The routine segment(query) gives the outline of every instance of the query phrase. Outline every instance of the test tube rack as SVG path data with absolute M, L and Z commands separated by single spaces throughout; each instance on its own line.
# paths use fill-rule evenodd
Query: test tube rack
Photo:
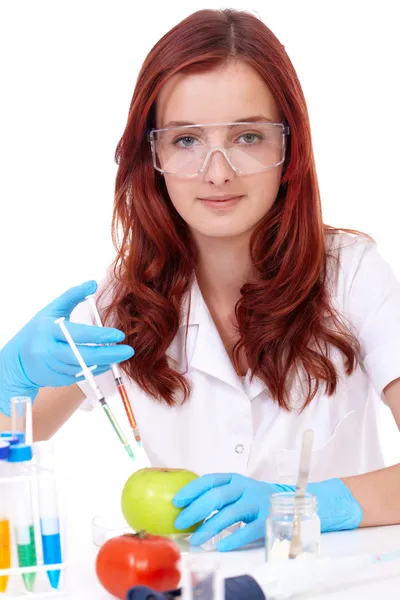
M 36 566 L 28 567 L 19 567 L 12 516 L 12 512 L 8 510 L 10 525 L 11 551 L 11 567 L 7 569 L 0 568 L 0 577 L 9 576 L 6 591 L 0 594 L 0 600 L 18 600 L 55 598 L 67 595 L 66 582 L 66 573 L 67 569 L 65 535 L 65 521 L 62 517 L 62 509 L 60 513 L 60 530 L 62 563 L 53 564 L 44 564 L 40 524 L 39 501 L 39 478 L 44 475 L 53 477 L 57 489 L 55 468 L 45 469 L 36 464 L 35 454 L 32 459 L 29 464 L 29 474 L 20 474 L 0 473 L 0 495 L 5 499 L 7 507 L 12 502 L 13 492 L 16 485 L 25 482 L 30 486 L 31 490 L 33 517 L 34 535 L 36 550 Z M 25 588 L 22 575 L 28 573 L 36 573 L 35 591 L 29 591 Z M 57 588 L 52 588 L 46 571 L 60 570 L 60 580 Z M 49 449 L 53 453 L 52 444 L 49 440 Z

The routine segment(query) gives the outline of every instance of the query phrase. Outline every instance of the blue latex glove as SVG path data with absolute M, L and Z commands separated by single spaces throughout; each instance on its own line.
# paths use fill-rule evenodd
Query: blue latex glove
M 68 320 L 74 308 L 88 296 L 96 291 L 98 284 L 94 281 L 89 281 L 81 285 L 71 288 L 35 315 L 6 345 L 0 352 L 0 411 L 9 416 L 11 408 L 10 403 L 13 396 L 26 395 L 34 400 L 40 388 L 48 386 L 55 387 L 67 386 L 83 380 L 83 376 L 76 378 L 75 374 L 82 370 L 59 326 L 53 322 L 58 318 L 64 317 Z M 133 357 L 134 349 L 127 345 L 99 346 L 79 346 L 79 351 L 88 366 L 98 365 L 93 374 L 98 375 L 110 369 L 110 363 L 118 363 Z M 117 329 L 67 322 L 67 328 L 76 344 L 115 344 L 122 341 L 126 335 Z
M 321 531 L 324 532 L 346 530 L 350 530 L 358 528 L 362 519 L 362 508 L 352 494 L 349 488 L 338 477 L 320 482 L 310 483 L 307 487 L 307 492 L 315 496 L 317 501 L 317 509 L 321 522 Z
M 270 505 L 270 496 L 275 493 L 294 490 L 293 486 L 266 483 L 237 474 L 227 473 L 204 475 L 192 481 L 178 492 L 172 501 L 175 506 L 179 508 L 187 507 L 178 515 L 174 525 L 179 529 L 184 529 L 205 519 L 214 511 L 219 511 L 201 524 L 191 537 L 191 545 L 200 545 L 226 528 L 233 524 L 241 521 L 247 524 L 219 542 L 216 549 L 222 551 L 232 550 L 265 536 L 265 525 Z
M 179 529 L 185 529 L 207 518 L 191 537 L 191 545 L 200 545 L 234 523 L 243 522 L 247 524 L 217 543 L 217 550 L 222 551 L 233 550 L 258 539 L 265 537 L 265 526 L 270 507 L 270 498 L 272 494 L 282 492 L 295 492 L 295 486 L 262 482 L 237 474 L 225 473 L 204 475 L 188 484 L 177 493 L 172 502 L 177 508 L 184 508 L 175 520 L 175 526 Z M 317 495 L 318 513 L 321 519 L 321 530 L 326 531 L 356 528 L 361 520 L 361 508 L 343 482 L 338 479 L 333 479 L 308 485 L 307 492 Z M 219 512 L 210 517 L 215 510 Z

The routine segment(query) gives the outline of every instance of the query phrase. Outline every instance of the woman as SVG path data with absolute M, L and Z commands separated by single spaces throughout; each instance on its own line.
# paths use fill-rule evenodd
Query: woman
M 98 293 L 98 303 L 108 328 L 98 329 L 78 305 L 97 288 L 92 281 L 67 291 L 37 315 L 0 352 L 2 427 L 6 428 L 10 397 L 25 393 L 34 397 L 35 436 L 49 438 L 82 403 L 93 400 L 85 382 L 73 383 L 80 368 L 53 320 L 74 314 L 69 329 L 76 342 L 94 344 L 124 342 L 115 346 L 81 347 L 86 364 L 95 366 L 103 392 L 115 393 L 109 362 L 119 362 L 128 377 L 127 388 L 151 464 L 196 471 L 201 477 L 181 490 L 173 502 L 184 509 L 176 521 L 182 529 L 215 513 L 194 535 L 191 542 L 199 545 L 231 524 L 242 520 L 247 525 L 218 543 L 219 550 L 230 550 L 262 537 L 271 493 L 294 488 L 303 431 L 312 427 L 315 435 L 309 490 L 316 495 L 323 531 L 400 522 L 400 466 L 384 469 L 377 433 L 376 409 L 383 398 L 400 424 L 400 286 L 368 237 L 323 225 L 306 104 L 298 79 L 283 46 L 262 22 L 246 12 L 205 10 L 194 13 L 167 33 L 149 53 L 139 75 L 126 126 L 115 156 L 118 163 L 113 228 L 118 254 Z

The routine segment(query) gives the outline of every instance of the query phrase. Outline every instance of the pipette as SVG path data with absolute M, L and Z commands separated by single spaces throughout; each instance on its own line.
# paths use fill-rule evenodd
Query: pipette
M 287 560 L 280 563 L 266 563 L 254 566 L 250 565 L 248 569 L 244 569 L 243 572 L 255 579 L 261 588 L 266 598 L 272 598 L 276 600 L 286 600 L 294 596 L 309 597 L 310 592 L 313 598 L 315 593 L 319 594 L 324 590 L 348 583 L 355 583 L 356 576 L 359 583 L 358 571 L 365 571 L 373 565 L 377 565 L 383 562 L 400 561 L 400 550 L 381 554 L 361 554 L 338 557 L 325 557 L 302 561 L 300 556 L 294 560 Z
M 104 396 L 99 387 L 91 371 L 87 366 L 82 357 L 65 324 L 65 318 L 61 317 L 54 322 L 59 325 L 63 333 L 82 369 L 82 372 L 86 380 L 95 394 L 112 426 L 117 435 L 129 456 L 135 461 L 135 456 L 128 442 L 115 417 L 107 403 Z
M 342 584 L 352 578 L 356 572 L 369 567 L 372 563 L 374 558 L 370 555 L 364 555 L 346 556 L 342 558 L 326 557 L 302 561 L 299 556 L 296 560 L 287 560 L 280 563 L 267 563 L 263 565 L 251 566 L 246 570 L 246 574 L 255 579 L 262 590 L 266 598 L 272 598 L 276 600 L 287 600 L 300 594 L 305 597 L 311 593 L 320 592 L 334 585 Z
M 141 439 L 139 430 L 126 390 L 122 380 L 122 376 L 119 367 L 116 363 L 110 364 L 119 393 L 122 400 L 127 417 L 137 443 L 141 446 Z M 94 294 L 86 296 L 86 299 L 89 303 L 93 313 L 97 326 L 104 327 L 101 320 L 94 298 Z
M 305 495 L 306 488 L 308 483 L 310 466 L 312 456 L 312 452 L 314 433 L 310 428 L 303 433 L 302 444 L 298 477 L 295 494 L 294 512 L 292 537 L 289 552 L 289 558 L 292 559 L 296 558 L 302 551 L 302 545 L 300 531 L 301 524 L 299 514 L 299 504 Z

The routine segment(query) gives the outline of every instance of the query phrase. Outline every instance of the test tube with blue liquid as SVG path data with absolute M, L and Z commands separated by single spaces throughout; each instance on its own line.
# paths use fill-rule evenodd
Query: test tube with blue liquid
M 44 565 L 54 565 L 62 563 L 62 556 L 59 513 L 54 472 L 54 464 L 52 443 L 49 441 L 42 441 L 33 443 L 33 449 L 38 475 L 38 487 L 39 505 L 40 525 Z M 52 588 L 57 589 L 59 585 L 60 575 L 60 569 L 48 569 L 47 574 Z
M 61 570 L 65 568 L 62 555 L 60 528 L 53 458 L 53 447 L 50 441 L 32 443 L 32 403 L 29 397 L 12 397 L 11 431 L 3 432 L 0 438 L 0 448 L 7 447 L 6 473 L 2 485 L 7 485 L 5 495 L 0 488 L 0 568 L 7 571 L 0 578 L 0 592 L 4 592 L 7 586 L 10 567 L 12 560 L 10 538 L 7 543 L 7 523 L 9 527 L 9 535 L 16 551 L 15 556 L 18 567 L 10 570 L 17 572 L 21 569 L 20 576 L 27 591 L 40 595 L 42 589 L 42 580 L 37 580 L 37 573 L 45 571 L 53 591 L 58 593 Z M 7 510 L 2 505 L 2 495 L 8 497 Z

